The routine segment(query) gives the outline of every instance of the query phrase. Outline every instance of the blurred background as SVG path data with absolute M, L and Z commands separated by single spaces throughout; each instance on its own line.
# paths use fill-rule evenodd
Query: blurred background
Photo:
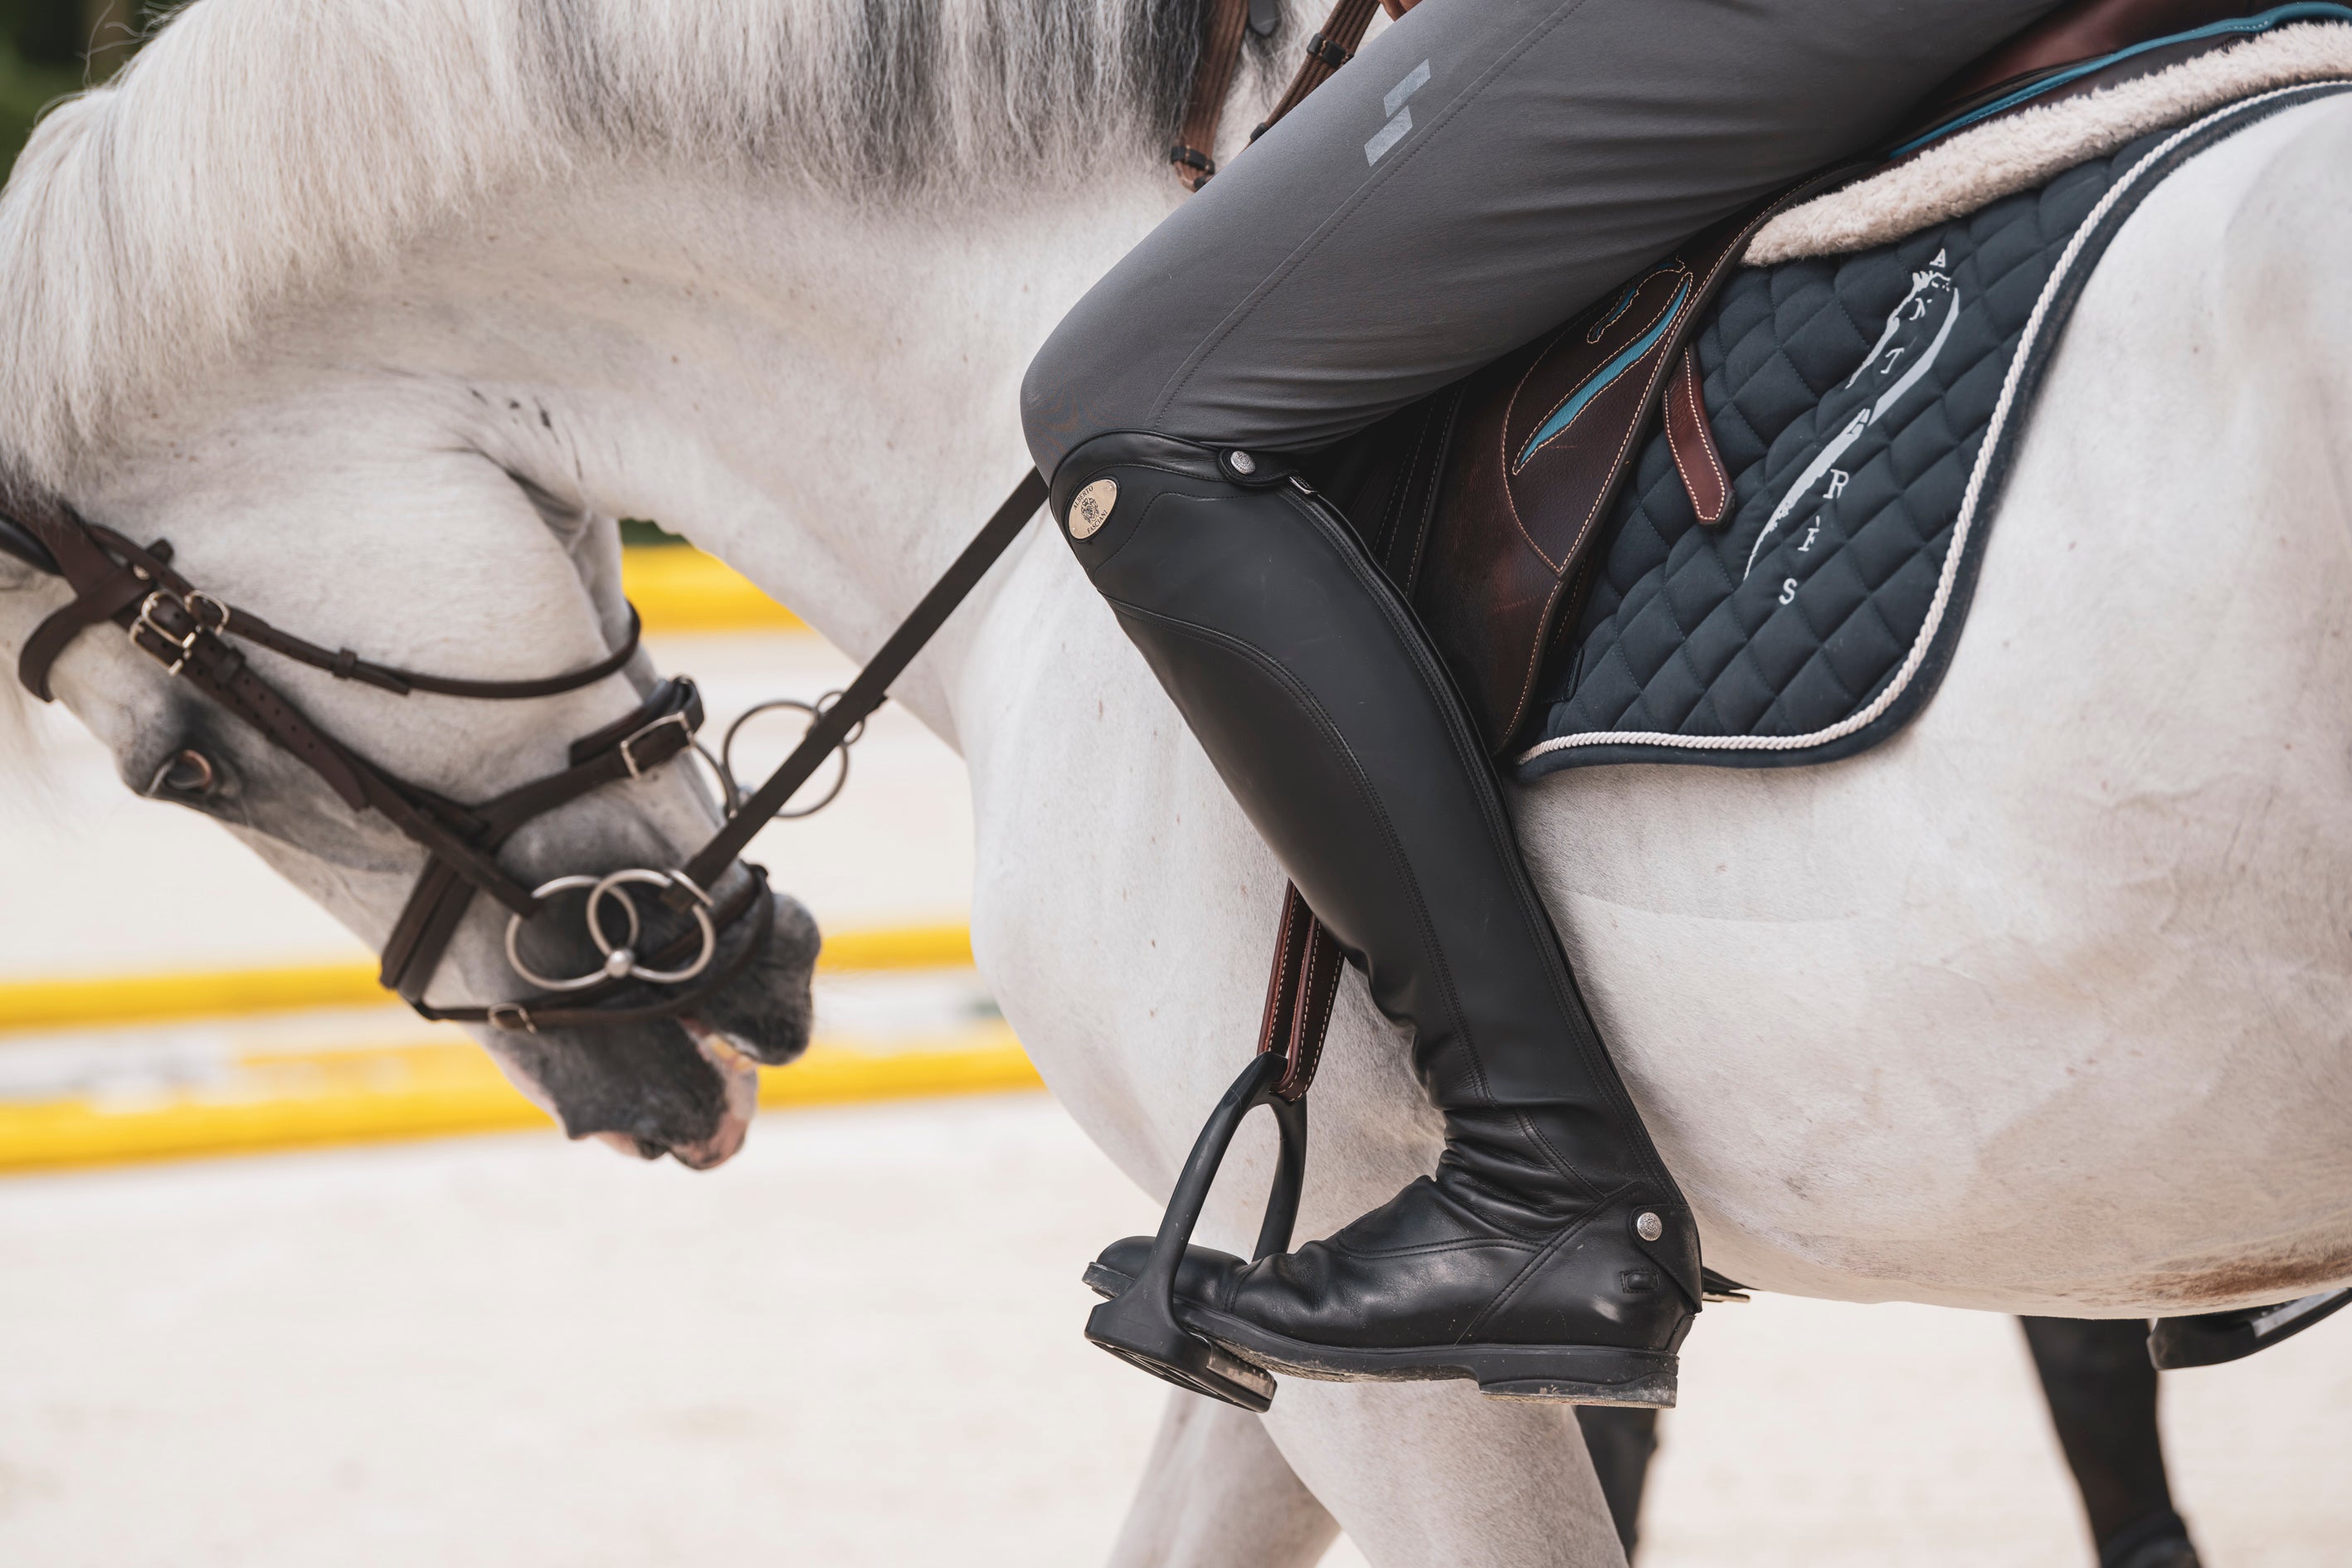
M 1090 1563 L 1108 1553 L 1162 1405 L 1161 1388 L 1083 1344 L 1080 1266 L 1106 1239 L 1150 1227 L 1157 1210 L 1099 1157 L 1045 1094 L 969 962 L 970 814 L 961 762 L 894 708 L 856 749 L 852 787 L 821 816 L 770 827 L 752 850 L 814 909 L 828 935 L 811 1058 L 765 1076 L 762 1119 L 740 1159 L 706 1175 L 565 1143 L 462 1033 L 425 1025 L 374 990 L 373 956 L 210 824 L 123 791 L 99 749 L 59 712 L 40 715 L 49 757 L 37 784 L 0 797 L 0 1563 L 103 1568 L 410 1564 L 523 1568 L 779 1560 L 825 1564 Z M 2095 1559 L 2015 1323 L 1986 1315 L 1764 1299 L 1708 1311 L 1686 1353 L 1683 1408 L 1668 1415 L 1643 1518 L 1644 1564 L 1981 1564 L 2078 1568 Z M 2168 1377 L 2163 1397 L 2177 1498 L 2214 1568 L 2338 1565 L 2352 1517 L 2352 1329 L 2325 1328 L 2245 1363 Z M 847 681 L 849 664 L 741 579 L 646 524 L 631 524 L 628 577 L 659 667 L 701 679 L 717 725 L 768 697 L 812 699 Z M 162 6 L 0 0 L 0 156 L 12 160 L 43 106 L 120 68 Z M 779 717 L 749 747 L 761 773 L 798 733 Z
M 0 0 L 0 156 L 13 163 L 41 108 L 58 98 L 80 89 L 87 80 L 102 80 L 130 57 L 145 28 L 172 6 L 125 0 Z

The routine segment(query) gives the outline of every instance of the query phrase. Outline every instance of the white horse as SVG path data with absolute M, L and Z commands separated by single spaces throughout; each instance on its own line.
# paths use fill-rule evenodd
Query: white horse
M 0 435 L 16 477 L 137 538 L 168 537 L 205 586 L 381 658 L 472 674 L 536 674 L 586 658 L 615 632 L 610 517 L 656 515 L 738 565 L 852 653 L 870 652 L 1024 466 L 1013 391 L 1029 353 L 1083 288 L 1178 200 L 1158 156 L 1189 47 L 1191 0 L 198 0 L 110 87 L 52 115 L 0 203 Z M 2352 317 L 2338 303 L 2352 247 L 2352 102 L 2288 111 L 2202 156 L 2154 196 L 2118 238 L 2068 329 L 1990 542 L 1975 610 L 1941 691 L 1907 731 L 1856 760 L 1794 771 L 1603 768 L 1514 792 L 1522 833 L 1601 1024 L 1724 1273 L 1773 1291 L 2083 1316 L 2167 1313 L 2286 1298 L 2352 1278 Z M 901 700 L 966 756 L 979 819 L 974 944 L 986 976 L 1062 1103 L 1135 1181 L 1160 1193 L 1252 1037 L 1282 878 L 1059 541 L 1035 529 L 903 683 Z M 1440 1385 L 1291 1383 L 1263 1421 L 1179 1395 L 1118 1556 L 1129 1563 L 1308 1563 L 1340 1524 L 1378 1564 L 1609 1563 L 1618 1552 L 1568 1411 Z M 88 635 L 59 665 L 60 691 L 142 789 L 188 734 L 225 752 L 233 826 L 365 939 L 380 940 L 415 858 L 111 637 Z M 620 683 L 529 711 L 383 695 L 271 667 L 328 729 L 378 760 L 466 799 L 546 770 L 570 738 L 630 706 Z M 1349 989 L 1318 1089 L 1303 1236 L 1361 1213 L 1432 1163 L 1439 1136 L 1390 1029 Z M 708 833 L 709 808 L 673 777 L 583 802 L 514 851 L 535 872 L 676 854 Z M 768 1057 L 796 1047 L 805 952 L 778 952 L 766 987 L 710 1027 Z M 1232 1162 L 1203 1239 L 1245 1241 L 1270 1162 L 1263 1131 Z M 592 1041 L 559 1037 L 518 1065 L 560 1104 L 579 1060 L 606 1095 L 631 1069 Z M 61 591 L 16 571 L 0 581 L 0 647 L 13 650 Z M 496 920 L 477 910 L 449 990 L 497 995 Z M 640 1145 L 723 1153 L 704 1087 L 700 1139 L 639 1128 Z M 1227 125 L 1248 126 L 1272 77 L 1245 71 Z

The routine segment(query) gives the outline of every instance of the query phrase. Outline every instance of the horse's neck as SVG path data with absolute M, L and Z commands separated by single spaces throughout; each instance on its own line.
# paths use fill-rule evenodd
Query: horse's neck
M 1060 195 L 1038 192 L 938 213 L 853 212 L 800 193 L 614 173 L 572 188 L 534 191 L 412 249 L 383 277 L 272 330 L 270 355 L 298 387 L 306 372 L 362 364 L 435 439 L 473 447 L 570 509 L 657 520 L 738 567 L 856 658 L 873 651 L 1026 468 L 1016 395 L 1025 362 L 1063 310 L 1172 203 L 1170 184 L 1139 163 L 1132 179 Z M 960 616 L 901 690 L 929 725 L 955 738 L 947 684 L 976 616 Z M 255 425 L 280 417 L 263 395 Z

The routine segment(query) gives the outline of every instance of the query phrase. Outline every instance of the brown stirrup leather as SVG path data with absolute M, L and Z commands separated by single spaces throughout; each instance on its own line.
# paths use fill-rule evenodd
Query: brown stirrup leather
M 1285 1070 L 1274 1091 L 1283 1099 L 1294 1102 L 1303 1099 L 1312 1083 L 1320 1058 L 1344 961 L 1335 939 L 1310 910 L 1294 885 L 1287 885 L 1286 891 L 1258 1044 L 1257 1054 L 1279 1053 L 1286 1059 Z

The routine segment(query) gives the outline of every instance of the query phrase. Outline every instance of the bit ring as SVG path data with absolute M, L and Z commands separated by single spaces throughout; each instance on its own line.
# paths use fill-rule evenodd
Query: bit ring
M 708 899 L 689 882 L 683 884 L 698 894 L 698 900 L 689 910 L 702 937 L 700 952 L 690 964 L 678 970 L 655 970 L 637 964 L 628 947 L 616 948 L 608 942 L 602 929 L 600 909 L 604 898 L 618 895 L 629 914 L 631 944 L 635 942 L 639 926 L 634 904 L 623 889 L 626 885 L 645 885 L 666 889 L 682 883 L 670 874 L 646 868 L 632 868 L 613 873 L 595 882 L 588 894 L 587 918 L 591 937 L 607 955 L 607 972 L 611 972 L 614 961 L 627 955 L 628 967 L 613 977 L 632 976 L 650 983 L 667 984 L 679 984 L 696 977 L 709 966 L 717 952 L 717 931 L 708 911 Z
M 549 992 L 578 991 L 610 981 L 635 979 L 656 984 L 676 984 L 693 979 L 708 968 L 717 954 L 718 934 L 709 911 L 709 900 L 682 876 L 645 868 L 628 868 L 602 877 L 572 875 L 551 879 L 533 890 L 533 898 L 543 900 L 566 890 L 586 891 L 585 921 L 588 932 L 604 960 L 596 970 L 568 979 L 551 978 L 531 969 L 520 955 L 519 939 L 526 916 L 511 914 L 505 935 L 505 952 L 514 972 L 529 983 Z M 625 889 L 634 884 L 666 889 L 683 885 L 696 893 L 698 901 L 688 910 L 701 934 L 701 949 L 692 963 L 682 968 L 661 971 L 640 964 L 635 950 L 643 931 L 639 912 Z M 606 933 L 603 923 L 605 900 L 617 898 L 626 921 L 625 936 L 617 942 Z
M 531 969 L 519 954 L 519 937 L 526 917 L 518 913 L 510 916 L 505 936 L 505 952 L 513 971 L 527 982 L 549 992 L 565 992 L 584 989 L 611 978 L 608 965 L 572 979 L 558 979 L 543 975 Z M 638 916 L 634 905 L 624 895 L 623 901 L 630 925 L 626 943 L 617 948 L 605 941 L 592 910 L 589 925 L 591 935 L 608 960 L 616 952 L 628 952 L 639 935 Z M 581 875 L 556 878 L 533 889 L 533 899 L 543 900 L 562 892 L 577 889 L 594 891 L 601 879 Z

